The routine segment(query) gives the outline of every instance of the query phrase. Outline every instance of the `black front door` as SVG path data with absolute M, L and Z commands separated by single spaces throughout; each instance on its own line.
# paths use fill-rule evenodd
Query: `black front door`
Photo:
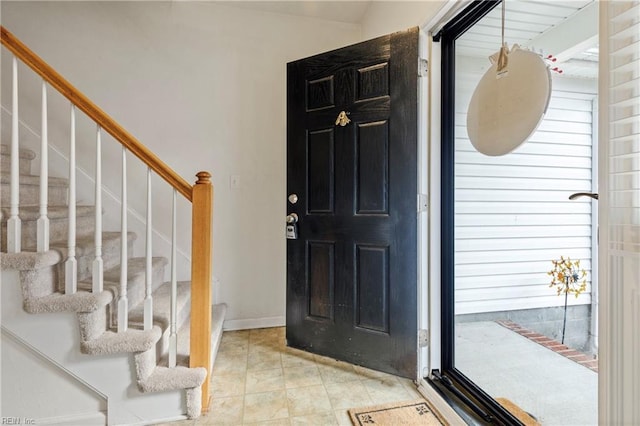
M 297 214 L 297 238 L 287 241 L 287 342 L 291 346 L 371 368 L 407 377 L 416 377 L 417 337 L 417 123 L 418 32 L 416 28 L 297 61 L 288 64 L 287 167 L 287 195 L 297 194 L 287 202 L 287 214 Z

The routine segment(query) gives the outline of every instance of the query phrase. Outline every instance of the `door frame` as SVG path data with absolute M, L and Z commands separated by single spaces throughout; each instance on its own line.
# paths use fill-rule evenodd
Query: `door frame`
M 448 246 L 445 240 L 442 245 L 448 250 L 443 250 L 441 244 L 442 221 L 447 221 L 446 213 L 453 205 L 453 200 L 446 200 L 446 195 L 441 192 L 443 179 L 442 164 L 452 152 L 442 152 L 442 136 L 453 130 L 447 126 L 452 124 L 455 111 L 449 111 L 450 123 L 443 119 L 443 96 L 450 96 L 454 94 L 452 84 L 446 84 L 442 90 L 442 81 L 445 77 L 445 70 L 442 66 L 442 59 L 447 53 L 440 42 L 434 42 L 433 38 L 448 24 L 455 21 L 474 20 L 469 27 L 485 15 L 475 16 L 465 13 L 474 4 L 484 3 L 491 10 L 490 4 L 499 5 L 499 0 L 494 0 L 485 2 L 477 0 L 449 0 L 435 17 L 419 27 L 427 34 L 426 46 L 429 64 L 429 77 L 427 103 L 427 114 L 419 116 L 428 123 L 428 162 L 429 172 L 420 176 L 429 179 L 429 212 L 428 216 L 429 256 L 423 263 L 427 264 L 429 281 L 432 285 L 422 290 L 429 296 L 419 301 L 419 313 L 429 312 L 429 348 L 428 355 L 422 354 L 418 361 L 419 365 L 428 368 L 429 373 L 418 379 L 419 390 L 426 396 L 446 404 L 446 412 L 453 411 L 455 417 L 460 418 L 433 387 L 434 371 L 450 368 L 453 360 L 453 353 L 442 358 L 442 344 L 447 325 L 442 323 L 442 311 L 454 307 L 444 305 L 441 291 L 441 279 L 447 279 L 446 274 L 452 275 L 454 271 L 443 271 L 443 254 L 453 249 L 453 245 Z M 603 103 L 600 96 L 603 91 L 603 82 L 600 78 L 594 110 L 594 128 L 593 137 L 598 149 L 593 155 L 593 186 L 602 188 L 606 187 L 606 176 L 599 172 L 607 158 L 603 154 L 603 144 L 599 143 L 602 138 L 604 125 L 599 126 L 598 123 L 604 123 L 608 118 L 601 107 Z M 599 276 L 598 282 L 604 282 L 607 278 L 603 272 L 605 266 L 602 245 L 596 250 L 598 238 L 597 234 L 598 224 L 604 226 L 602 211 L 605 206 L 601 197 L 600 203 L 595 205 L 592 211 L 593 245 L 593 273 Z M 503 413 L 511 417 L 502 407 L 496 405 L 488 395 L 461 373 L 454 371 L 455 380 L 469 383 L 473 388 L 470 393 L 474 398 L 486 396 L 489 403 L 486 407 L 491 415 L 498 414 L 501 421 Z M 603 408 L 607 401 L 606 396 L 610 386 L 605 377 L 600 377 L 598 385 L 600 397 L 599 405 L 600 419 L 606 418 Z M 596 336 L 600 339 L 599 351 L 606 351 L 610 346 L 610 342 L 598 333 L 597 329 L 603 327 L 605 318 L 597 319 L 598 314 L 606 309 L 596 303 Z M 600 44 L 606 43 L 609 39 L 603 33 L 602 5 L 600 6 Z M 600 58 L 600 70 L 605 69 L 602 48 Z M 455 337 L 449 333 L 450 339 Z M 424 265 L 420 264 L 421 272 Z
M 431 193 L 430 138 L 429 134 L 430 124 L 430 109 L 429 105 L 431 65 L 429 54 L 430 50 L 430 39 L 420 27 L 418 45 L 418 56 L 420 64 L 420 69 L 418 75 L 418 105 L 417 110 L 418 116 L 417 123 L 418 127 L 417 154 L 418 179 L 417 188 L 417 270 L 418 274 L 417 283 L 418 344 L 416 380 L 420 380 L 430 372 L 429 364 L 432 356 L 429 344 L 420 343 L 420 330 L 427 330 L 427 334 L 422 336 L 429 343 L 433 341 L 430 335 L 432 316 L 432 312 L 427 301 L 432 298 L 431 291 L 433 286 L 429 286 L 431 269 L 429 262 L 425 260 L 435 253 L 430 245 L 432 230 L 430 224 Z
M 453 20 L 474 1 L 470 0 L 448 0 L 435 14 L 420 25 L 419 53 L 421 59 L 427 59 L 427 72 L 425 77 L 419 79 L 418 132 L 418 192 L 426 197 L 426 207 L 419 216 L 418 229 L 418 269 L 419 273 L 418 302 L 419 328 L 427 331 L 427 348 L 418 348 L 418 374 L 417 381 L 421 388 L 431 389 L 431 385 L 425 380 L 431 377 L 432 370 L 440 370 L 442 365 L 441 348 L 442 324 L 441 270 L 442 252 L 440 243 L 441 239 L 442 203 L 441 193 L 442 135 L 442 52 L 441 43 L 433 41 L 433 37 L 446 25 Z
M 432 281 L 432 287 L 440 288 L 439 301 L 439 336 L 432 336 L 439 341 L 438 349 L 440 353 L 439 366 L 431 365 L 429 378 L 436 384 L 441 376 L 446 374 L 447 380 L 443 380 L 444 387 L 468 403 L 471 409 L 487 421 L 496 420 L 504 424 L 521 424 L 521 422 L 499 404 L 481 388 L 456 368 L 454 364 L 455 357 L 454 350 L 455 330 L 453 321 L 444 321 L 443 318 L 452 318 L 455 311 L 454 287 L 455 277 L 454 265 L 450 260 L 455 253 L 454 183 L 455 175 L 454 157 L 455 149 L 455 103 L 447 100 L 455 99 L 455 40 L 501 3 L 499 0 L 486 1 L 475 0 L 452 18 L 432 38 L 440 47 L 439 76 L 441 92 L 437 106 L 440 127 L 438 137 L 431 140 L 431 149 L 439 148 L 439 156 L 432 155 L 432 165 L 437 161 L 439 165 L 438 185 L 439 217 L 439 238 L 432 241 L 433 248 L 438 250 L 439 258 L 439 280 Z

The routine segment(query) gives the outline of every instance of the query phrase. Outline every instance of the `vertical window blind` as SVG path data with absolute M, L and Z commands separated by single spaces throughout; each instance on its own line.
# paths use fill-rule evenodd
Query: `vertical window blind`
M 600 59 L 601 139 L 600 152 L 600 246 L 602 265 L 600 279 L 603 290 L 601 294 L 600 401 L 600 424 L 640 424 L 640 323 L 640 1 L 605 1 L 600 3 Z

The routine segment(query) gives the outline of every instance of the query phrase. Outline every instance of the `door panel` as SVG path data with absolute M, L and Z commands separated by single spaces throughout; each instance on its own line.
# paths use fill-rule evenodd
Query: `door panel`
M 307 141 L 307 172 L 308 176 L 307 195 L 308 202 L 307 211 L 310 214 L 320 214 L 333 213 L 333 209 L 335 197 L 334 186 L 335 165 L 334 160 L 334 129 L 331 128 L 308 132 Z
M 389 253 L 388 246 L 369 246 L 357 245 L 356 274 L 356 290 L 357 294 L 356 303 L 356 326 L 362 328 L 389 334 Z
M 308 299 L 309 303 L 308 316 L 320 319 L 333 320 L 334 316 L 335 263 L 335 243 L 331 242 L 316 242 L 308 241 L 308 248 L 307 258 L 308 266 Z
M 388 166 L 389 154 L 388 138 L 389 130 L 387 120 L 368 123 L 358 124 L 356 168 L 358 178 L 356 184 L 357 214 L 388 214 Z
M 417 346 L 417 253 L 417 220 L 416 205 L 417 183 L 417 28 L 294 62 L 288 64 L 287 185 L 289 194 L 298 194 L 298 203 L 287 203 L 287 212 L 298 214 L 298 239 L 287 242 L 287 341 L 289 345 L 372 368 L 415 378 Z M 344 127 L 334 124 L 340 111 L 346 111 L 351 122 Z

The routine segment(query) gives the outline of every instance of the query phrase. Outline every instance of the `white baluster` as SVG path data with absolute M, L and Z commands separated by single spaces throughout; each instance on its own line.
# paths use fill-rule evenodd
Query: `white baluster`
M 71 117 L 69 167 L 69 176 L 68 219 L 68 256 L 65 265 L 65 294 L 74 294 L 77 290 L 77 261 L 75 256 L 76 242 L 76 164 L 75 155 L 76 157 L 75 147 L 76 143 L 75 114 L 75 106 L 71 104 Z
M 171 260 L 171 299 L 170 322 L 169 353 L 169 367 L 175 367 L 177 360 L 177 277 L 177 273 L 176 262 L 177 258 L 176 254 L 177 240 L 176 236 L 177 224 L 176 204 L 177 198 L 177 192 L 174 188 L 173 192 L 172 211 L 172 237 Z
M 40 189 L 39 212 L 39 217 L 37 221 L 37 252 L 45 252 L 49 250 L 49 232 L 50 226 L 47 208 L 48 210 L 48 130 L 47 107 L 47 92 L 46 83 L 43 79 L 42 86 L 42 101 L 41 124 L 41 143 L 40 174 Z
M 101 165 L 101 128 L 98 124 L 97 128 L 96 137 L 95 189 L 95 234 L 94 238 L 95 242 L 95 258 L 92 267 L 92 292 L 98 293 L 103 291 L 103 270 L 102 247 L 102 216 Z
M 147 176 L 147 203 L 146 226 L 146 295 L 144 303 L 144 330 L 151 330 L 153 323 L 153 310 L 152 287 L 152 206 L 151 183 L 151 169 L 148 167 Z
M 17 253 L 21 252 L 21 220 L 19 217 L 19 135 L 18 128 L 19 124 L 18 115 L 18 75 L 17 60 L 14 56 L 12 69 L 13 73 L 12 90 L 12 122 L 11 145 L 11 159 L 10 210 L 10 216 L 7 222 L 7 253 Z
M 121 260 L 120 289 L 120 294 L 118 302 L 118 319 L 117 328 L 118 332 L 123 332 L 127 330 L 128 326 L 128 308 L 127 287 L 128 281 L 127 230 L 127 190 L 126 149 L 123 145 L 122 150 L 122 188 L 121 211 Z

